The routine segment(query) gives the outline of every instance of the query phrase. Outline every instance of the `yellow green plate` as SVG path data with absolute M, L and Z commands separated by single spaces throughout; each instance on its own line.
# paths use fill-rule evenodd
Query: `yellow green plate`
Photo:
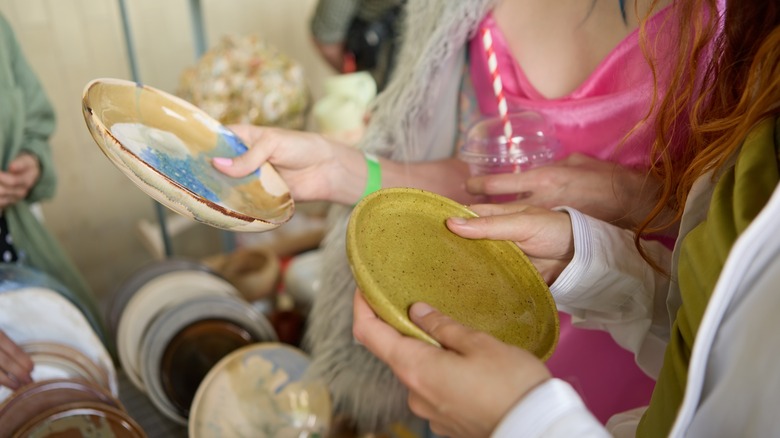
M 437 345 L 436 341 L 409 320 L 408 309 L 414 302 L 424 301 L 467 326 L 486 332 L 507 343 L 527 349 L 545 361 L 553 353 L 558 338 L 559 322 L 555 304 L 547 286 L 536 269 L 517 245 L 509 241 L 473 240 L 461 238 L 447 229 L 445 222 L 448 217 L 476 217 L 475 213 L 450 199 L 422 190 L 403 188 L 378 190 L 356 205 L 349 222 L 347 233 L 347 252 L 353 273 L 370 306 L 381 318 L 403 333 Z

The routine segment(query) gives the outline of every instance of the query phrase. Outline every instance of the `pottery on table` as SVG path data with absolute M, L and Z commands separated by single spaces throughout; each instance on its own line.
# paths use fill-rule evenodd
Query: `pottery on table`
M 203 263 L 234 285 L 246 300 L 255 301 L 269 298 L 276 290 L 281 272 L 281 264 L 278 255 L 269 248 L 259 247 L 240 247 L 228 254 L 221 254 L 204 259 Z
M 319 293 L 321 286 L 321 278 L 323 262 L 322 250 L 318 249 L 305 252 L 292 258 L 285 271 L 283 280 L 285 292 L 291 297 L 296 308 L 304 315 L 308 315 L 312 307 L 315 296 Z
M 141 287 L 130 299 L 124 309 L 119 321 L 116 341 L 119 361 L 129 380 L 142 392 L 146 392 L 146 386 L 141 376 L 142 364 L 140 360 L 140 351 L 149 327 L 157 317 L 169 307 L 204 296 L 239 296 L 238 292 L 232 284 L 215 274 L 200 270 L 175 270 L 154 277 Z
M 32 377 L 34 381 L 92 375 L 96 383 L 102 380 L 109 391 L 115 395 L 119 392 L 115 367 L 107 350 L 79 309 L 58 293 L 48 289 L 31 287 L 0 293 L 0 329 L 19 346 L 34 343 L 59 344 L 62 348 L 38 346 L 34 354 L 34 360 L 40 354 L 41 363 L 33 368 Z M 75 354 L 68 360 L 58 355 L 69 348 L 78 352 L 89 360 L 79 362 Z M 0 401 L 4 400 L 12 393 L 7 387 L 0 387 Z M 87 362 L 95 364 L 94 368 Z
M 83 402 L 61 404 L 41 413 L 20 427 L 12 438 L 61 438 L 102 437 L 125 438 L 146 438 L 146 434 L 138 423 L 123 410 L 98 402 Z
M 299 349 L 280 343 L 261 343 L 238 349 L 221 360 L 209 372 L 199 387 L 192 405 L 189 424 L 189 438 L 208 438 L 216 436 L 289 438 L 327 436 L 331 425 L 332 403 L 327 387 L 322 381 L 305 379 L 304 374 L 310 363 L 308 356 Z
M 273 328 L 265 317 L 247 302 L 238 298 L 226 296 L 199 296 L 163 310 L 147 329 L 140 350 L 140 372 L 149 397 L 158 410 L 176 422 L 186 425 L 191 403 L 199 384 L 212 367 L 226 355 L 237 349 L 253 343 L 275 341 L 277 338 Z
M 120 409 L 124 409 L 120 401 L 104 388 L 89 383 L 85 381 L 74 379 L 52 379 L 32 383 L 23 387 L 16 391 L 6 400 L 0 404 L 0 431 L 4 431 L 4 436 L 10 436 L 17 432 L 20 428 L 43 412 L 64 404 L 87 402 L 96 402 Z
M 108 343 L 107 333 L 104 333 L 97 315 L 93 315 L 86 304 L 75 293 L 51 276 L 33 267 L 17 263 L 0 263 L 0 293 L 27 288 L 41 288 L 51 290 L 58 293 L 69 301 L 80 310 L 98 336 L 102 339 L 104 343 Z
M 59 375 L 63 378 L 81 380 L 85 381 L 109 391 L 112 389 L 108 371 L 103 367 L 85 355 L 79 350 L 60 343 L 39 341 L 19 344 L 20 348 L 29 355 L 34 365 L 34 375 L 54 377 Z
M 425 302 L 467 326 L 490 334 L 504 342 L 527 349 L 543 360 L 549 358 L 557 344 L 559 323 L 556 306 L 548 287 L 535 267 L 515 243 L 507 241 L 475 240 L 462 238 L 448 230 L 445 222 L 448 217 L 476 217 L 475 213 L 458 203 L 443 196 L 417 189 L 394 188 L 376 191 L 359 202 L 351 215 L 347 230 L 347 254 L 355 278 L 367 301 L 377 315 L 403 333 L 437 345 L 436 341 L 410 321 L 408 314 L 409 306 L 418 301 Z
M 202 110 L 182 99 L 152 87 L 121 79 L 96 79 L 87 84 L 83 93 L 82 106 L 85 121 L 93 138 L 109 160 L 143 191 L 175 212 L 212 226 L 233 231 L 267 231 L 278 227 L 288 221 L 294 213 L 294 203 L 286 184 L 269 163 L 263 164 L 260 169 L 243 178 L 232 178 L 213 168 L 212 159 L 216 157 L 235 157 L 248 149 L 238 137 Z
M 118 331 L 118 327 L 121 316 L 127 304 L 134 295 L 147 283 L 155 278 L 168 273 L 176 271 L 201 271 L 210 273 L 214 272 L 207 266 L 194 260 L 178 258 L 166 258 L 166 259 L 149 262 L 137 269 L 121 282 L 111 294 L 106 309 L 106 326 L 115 342 Z

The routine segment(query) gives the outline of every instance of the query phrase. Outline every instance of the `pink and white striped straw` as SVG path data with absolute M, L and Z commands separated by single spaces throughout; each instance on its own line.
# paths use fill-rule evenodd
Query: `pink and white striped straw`
M 510 149 L 516 149 L 517 146 L 513 139 L 513 130 L 508 115 L 508 108 L 506 99 L 504 94 L 502 81 L 498 71 L 497 57 L 493 48 L 493 41 L 491 31 L 487 28 L 482 28 L 482 41 L 486 52 L 494 93 L 498 102 L 498 111 L 504 125 L 504 131 L 507 141 L 510 145 Z

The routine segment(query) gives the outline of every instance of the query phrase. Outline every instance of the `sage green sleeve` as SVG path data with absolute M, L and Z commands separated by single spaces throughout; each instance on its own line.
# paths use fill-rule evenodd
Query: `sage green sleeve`
M 18 150 L 11 152 L 16 155 L 23 151 L 28 152 L 36 156 L 40 162 L 41 172 L 39 180 L 28 195 L 27 201 L 34 202 L 53 197 L 56 189 L 57 180 L 49 139 L 54 130 L 56 121 L 54 110 L 36 74 L 30 67 L 20 47 L 10 26 L 4 18 L 0 15 L 0 30 L 9 59 L 14 87 L 20 95 L 20 99 L 14 99 L 19 107 L 14 110 L 23 112 L 23 121 L 21 137 Z

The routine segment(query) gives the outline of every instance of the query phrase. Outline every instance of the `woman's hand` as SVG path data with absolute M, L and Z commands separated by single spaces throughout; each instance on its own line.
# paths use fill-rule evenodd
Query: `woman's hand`
M 29 355 L 23 351 L 20 347 L 7 336 L 4 331 L 0 330 L 0 385 L 15 390 L 27 384 L 32 383 L 31 373 L 34 365 Z
M 249 125 L 236 125 L 229 128 L 242 139 L 250 149 L 242 155 L 234 158 L 213 158 L 213 166 L 229 176 L 238 177 L 245 176 L 256 170 L 265 162 L 271 163 L 290 189 L 293 198 L 300 201 L 317 200 L 327 200 L 346 203 L 354 203 L 362 192 L 365 181 L 365 173 L 362 155 L 357 151 L 346 146 L 334 143 L 317 134 L 273 128 L 265 128 Z M 354 172 L 346 169 L 360 169 L 364 174 L 354 176 L 359 183 L 351 184 L 348 179 Z M 350 187 L 354 187 L 355 194 L 350 192 Z
M 0 209 L 15 204 L 21 200 L 25 199 L 31 190 L 37 182 L 40 175 L 40 167 L 38 159 L 34 155 L 23 152 L 10 162 L 7 171 L 4 172 L 0 171 Z
M 524 203 L 547 208 L 559 206 L 569 206 L 593 217 L 615 224 L 624 228 L 633 228 L 644 219 L 654 205 L 660 183 L 645 173 L 636 171 L 617 164 L 596 159 L 580 154 L 574 154 L 555 163 L 531 169 L 518 173 L 490 175 L 470 178 L 467 182 L 466 190 L 473 194 L 494 196 L 498 195 L 517 194 L 517 199 Z
M 506 240 L 513 241 L 520 247 L 534 264 L 548 284 L 552 284 L 569 263 L 574 255 L 574 246 L 571 220 L 569 214 L 523 204 L 510 203 L 508 204 L 485 204 L 473 205 L 469 208 L 481 217 L 475 218 L 449 218 L 446 223 L 449 230 L 462 237 L 472 239 Z
M 449 437 L 488 437 L 511 408 L 530 390 L 550 378 L 550 373 L 542 363 L 529 352 L 503 343 L 485 333 L 475 331 L 462 325 L 423 303 L 415 303 L 410 310 L 411 320 L 445 347 L 439 348 L 416 339 L 404 336 L 378 318 L 363 298 L 358 290 L 354 299 L 354 334 L 357 340 L 389 366 L 400 380 L 409 390 L 409 407 L 417 415 L 430 421 L 432 432 Z

